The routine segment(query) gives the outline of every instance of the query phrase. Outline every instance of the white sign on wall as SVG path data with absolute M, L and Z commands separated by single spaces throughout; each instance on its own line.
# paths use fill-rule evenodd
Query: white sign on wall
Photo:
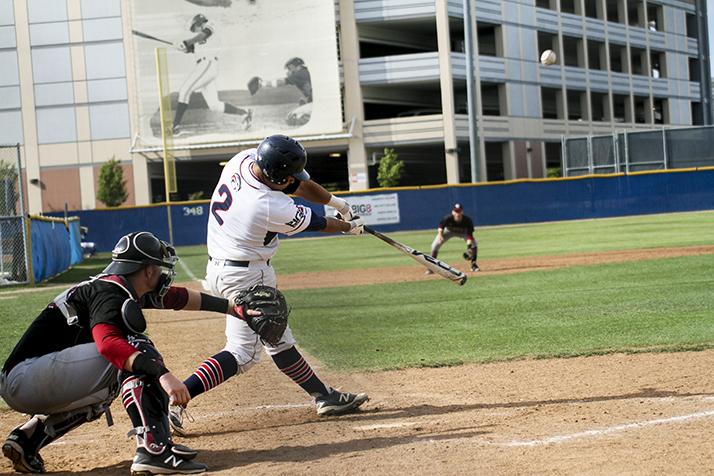
M 360 196 L 346 197 L 347 201 L 351 205 L 353 213 L 361 217 L 366 225 L 374 225 L 395 224 L 400 222 L 398 194 L 394 193 L 392 194 L 387 194 Z M 335 212 L 333 208 L 325 206 L 325 210 L 326 216 L 333 216 Z

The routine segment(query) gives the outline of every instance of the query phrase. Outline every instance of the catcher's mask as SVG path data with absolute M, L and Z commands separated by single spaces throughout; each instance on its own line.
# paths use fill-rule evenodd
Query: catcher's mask
M 304 62 L 302 58 L 297 57 L 293 57 L 286 62 L 284 66 L 286 68 L 291 67 L 289 66 L 295 67 L 304 66 Z
M 208 22 L 207 18 L 202 14 L 198 14 L 194 16 L 190 22 L 189 26 L 189 30 L 192 32 L 196 32 L 197 29 L 201 27 L 206 23 Z
M 102 271 L 107 274 L 128 275 L 148 265 L 154 264 L 161 267 L 162 271 L 156 291 L 161 297 L 165 295 L 172 283 L 175 276 L 174 268 L 178 258 L 174 248 L 166 242 L 160 240 L 150 232 L 135 232 L 124 236 L 119 240 L 112 251 L 112 262 Z
M 278 185 L 284 185 L 290 176 L 302 181 L 306 181 L 310 179 L 310 175 L 304 169 L 307 162 L 307 155 L 305 150 L 301 144 L 296 140 L 284 135 L 276 134 L 265 138 L 260 144 L 257 149 L 257 163 L 266 177 L 272 182 Z

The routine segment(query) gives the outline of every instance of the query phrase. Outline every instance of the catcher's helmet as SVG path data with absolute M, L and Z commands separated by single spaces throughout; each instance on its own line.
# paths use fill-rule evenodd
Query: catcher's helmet
M 307 160 L 307 155 L 305 150 L 301 144 L 296 140 L 284 135 L 276 134 L 265 138 L 260 144 L 257 149 L 257 163 L 266 177 L 272 182 L 279 185 L 285 184 L 290 176 L 302 181 L 306 181 L 310 179 L 310 175 L 304 170 Z
M 202 14 L 196 14 L 191 21 L 189 28 L 191 32 L 195 31 L 195 28 L 200 27 L 204 24 L 208 22 L 207 18 Z
M 112 261 L 102 272 L 109 274 L 125 275 L 130 274 L 150 264 L 154 264 L 172 271 L 178 258 L 173 247 L 159 239 L 151 233 L 145 232 L 134 232 L 124 236 L 119 240 L 112 251 Z
M 287 68 L 290 66 L 298 67 L 299 66 L 303 66 L 305 61 L 301 58 L 297 57 L 294 57 L 290 59 L 285 63 L 284 67 Z

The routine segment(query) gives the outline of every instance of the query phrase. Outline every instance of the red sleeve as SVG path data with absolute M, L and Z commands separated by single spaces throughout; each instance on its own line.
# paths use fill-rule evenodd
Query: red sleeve
M 188 302 L 188 290 L 183 287 L 175 287 L 171 286 L 163 299 L 163 305 L 164 309 L 180 310 L 184 308 Z
M 98 350 L 102 356 L 106 358 L 112 365 L 119 369 L 124 369 L 124 365 L 126 361 L 137 349 L 129 344 L 120 328 L 110 324 L 104 323 L 98 323 L 92 329 L 92 335 Z

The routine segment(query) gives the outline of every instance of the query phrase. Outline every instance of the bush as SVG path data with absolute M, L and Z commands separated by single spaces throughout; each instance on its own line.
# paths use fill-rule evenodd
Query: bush
M 97 199 L 104 203 L 108 207 L 116 207 L 125 202 L 128 196 L 122 168 L 119 160 L 114 156 L 101 167 L 98 184 Z
M 404 162 L 398 159 L 398 154 L 395 153 L 394 149 L 386 148 L 384 150 L 384 154 L 381 159 L 378 168 L 377 181 L 380 187 L 393 187 L 398 185 L 404 169 Z

